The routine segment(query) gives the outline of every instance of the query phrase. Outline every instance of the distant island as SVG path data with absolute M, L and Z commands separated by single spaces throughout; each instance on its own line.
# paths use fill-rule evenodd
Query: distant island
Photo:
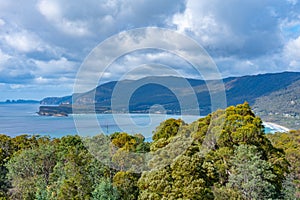
M 7 99 L 6 101 L 2 101 L 2 103 L 0 100 L 0 104 L 25 104 L 23 103 L 31 104 L 35 104 L 40 103 L 40 101 L 34 100 L 26 100 L 22 99 L 14 100 Z
M 156 76 L 152 77 L 147 77 L 137 80 L 128 80 L 114 81 L 103 84 L 90 91 L 82 93 L 61 97 L 48 97 L 42 100 L 37 114 L 51 116 L 66 116 L 73 113 L 91 113 L 95 111 L 97 113 L 111 113 L 111 101 L 113 92 L 116 85 L 125 88 L 124 94 L 126 94 L 126 88 L 132 88 L 138 84 L 143 86 L 137 88 L 131 96 L 128 107 L 127 102 L 120 102 L 117 108 L 114 108 L 114 112 L 123 113 L 147 113 L 151 112 L 155 113 L 180 114 L 182 110 L 191 114 L 195 113 L 193 109 L 188 107 L 181 108 L 177 96 L 171 91 L 178 91 L 181 99 L 190 100 L 192 94 L 186 92 L 186 87 L 177 83 L 181 83 L 183 78 L 170 76 Z M 292 129 L 299 129 L 300 125 L 299 121 L 300 117 L 300 72 L 284 72 L 282 73 L 274 73 L 237 77 L 231 77 L 223 79 L 227 100 L 227 105 L 236 105 L 248 101 L 256 114 L 260 116 L 265 121 L 277 123 Z M 211 97 L 205 80 L 190 79 L 186 79 L 196 94 L 199 105 L 200 115 L 208 115 L 211 111 Z M 153 83 L 159 83 L 163 81 L 169 83 L 169 88 Z M 56 106 L 46 106 L 46 105 L 56 104 Z M 161 106 L 156 108 L 156 104 Z M 164 110 L 160 110 L 163 106 Z

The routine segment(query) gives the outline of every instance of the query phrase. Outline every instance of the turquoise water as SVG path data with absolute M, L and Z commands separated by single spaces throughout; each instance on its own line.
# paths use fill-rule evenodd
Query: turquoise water
M 265 132 L 268 133 L 273 133 L 277 131 L 268 127 L 265 127 Z
M 199 116 L 180 116 L 174 115 L 150 114 L 96 114 L 98 115 L 88 114 L 77 115 L 66 117 L 57 117 L 39 116 L 35 113 L 38 111 L 39 104 L 0 104 L 0 134 L 5 134 L 10 136 L 14 136 L 22 134 L 39 135 L 48 135 L 52 137 L 60 137 L 66 135 L 70 135 L 78 134 L 84 136 L 94 135 L 100 133 L 110 134 L 119 131 L 127 132 L 131 134 L 138 133 L 142 133 L 147 138 L 151 138 L 152 132 L 161 122 L 169 118 L 181 118 L 188 123 L 192 122 L 199 118 Z M 275 132 L 271 128 L 266 128 L 266 133 Z M 76 126 L 74 121 L 74 119 L 76 122 Z

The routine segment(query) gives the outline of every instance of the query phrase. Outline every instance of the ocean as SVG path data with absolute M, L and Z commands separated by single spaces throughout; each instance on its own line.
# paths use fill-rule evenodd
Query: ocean
M 196 120 L 201 116 L 184 116 L 174 115 L 152 114 L 92 114 L 70 115 L 67 117 L 58 117 L 40 116 L 36 114 L 40 105 L 38 104 L 0 104 L 0 134 L 5 134 L 12 137 L 23 134 L 36 135 L 46 135 L 54 138 L 61 137 L 65 135 L 73 135 L 77 134 L 83 136 L 89 136 L 101 133 L 108 134 L 116 132 L 126 132 L 130 134 L 141 133 L 148 139 L 152 137 L 152 133 L 161 122 L 169 118 L 176 118 L 174 119 L 182 118 L 185 122 L 189 123 Z M 266 126 L 266 133 L 275 132 L 276 130 Z
M 89 136 L 101 133 L 108 134 L 116 132 L 126 132 L 130 134 L 141 133 L 147 138 L 152 138 L 152 133 L 159 124 L 163 121 L 170 118 L 176 118 L 174 119 L 182 118 L 185 122 L 189 123 L 198 119 L 198 116 L 182 116 L 174 115 L 152 114 L 90 114 L 70 115 L 67 117 L 40 116 L 36 114 L 40 105 L 38 104 L 0 104 L 0 134 L 5 134 L 12 137 L 23 134 L 36 135 L 47 135 L 51 137 L 61 137 L 65 135 L 74 135 L 76 134 L 84 136 Z

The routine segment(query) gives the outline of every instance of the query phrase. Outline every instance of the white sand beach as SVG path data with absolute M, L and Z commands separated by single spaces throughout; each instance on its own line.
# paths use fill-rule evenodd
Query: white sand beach
M 286 127 L 279 125 L 275 123 L 269 122 L 263 122 L 263 125 L 268 128 L 272 129 L 272 132 L 286 132 L 290 131 L 290 129 Z

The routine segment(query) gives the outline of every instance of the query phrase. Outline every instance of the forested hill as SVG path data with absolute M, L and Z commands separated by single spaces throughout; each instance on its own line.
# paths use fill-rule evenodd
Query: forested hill
M 132 200 L 191 199 L 219 200 L 228 199 L 300 199 L 300 143 L 300 131 L 292 131 L 287 133 L 265 134 L 261 119 L 254 114 L 248 103 L 235 106 L 231 106 L 224 110 L 219 110 L 189 124 L 180 119 L 169 119 L 163 122 L 153 131 L 152 142 L 146 142 L 144 137 L 140 134 L 115 133 L 111 135 L 105 135 L 101 134 L 90 137 L 81 137 L 77 135 L 65 136 L 61 138 L 53 139 L 45 137 L 23 135 L 12 138 L 6 135 L 0 135 L 0 199 L 41 199 L 45 200 L 56 199 L 73 199 L 110 200 L 128 199 Z
M 255 113 L 259 114 L 264 120 L 278 122 L 291 128 L 300 128 L 300 125 L 294 121 L 300 117 L 300 93 L 298 92 L 300 88 L 300 73 L 296 72 L 282 72 L 284 73 L 265 74 L 249 76 L 226 78 L 223 80 L 226 92 L 227 100 L 227 105 L 235 105 L 247 101 L 254 109 Z M 137 80 L 125 80 L 117 82 L 115 81 L 106 83 L 99 86 L 93 90 L 73 96 L 76 102 L 82 105 L 89 105 L 96 101 L 96 112 L 101 113 L 111 112 L 111 100 L 112 94 L 117 83 L 124 88 L 132 88 L 136 85 L 143 83 L 151 83 L 138 88 L 130 98 L 129 112 L 143 113 L 148 112 L 151 107 L 156 104 L 162 105 L 167 112 L 171 114 L 180 114 L 180 108 L 178 99 L 172 91 L 177 90 L 183 98 L 188 99 L 190 94 L 185 92 L 187 88 L 183 85 L 175 84 L 181 82 L 183 78 L 167 76 L 168 77 L 148 77 Z M 211 112 L 210 97 L 206 82 L 202 80 L 186 79 L 197 95 L 199 103 L 201 114 L 205 115 Z M 68 114 L 72 112 L 71 106 L 72 102 L 72 96 L 46 98 L 41 101 L 41 104 L 62 104 L 55 112 L 62 110 Z M 175 83 L 170 87 L 166 87 L 155 83 L 161 82 L 168 83 Z M 41 107 L 41 111 L 49 112 L 48 107 Z M 89 109 L 82 109 L 82 112 L 89 112 Z M 127 105 L 120 105 L 120 107 Z

